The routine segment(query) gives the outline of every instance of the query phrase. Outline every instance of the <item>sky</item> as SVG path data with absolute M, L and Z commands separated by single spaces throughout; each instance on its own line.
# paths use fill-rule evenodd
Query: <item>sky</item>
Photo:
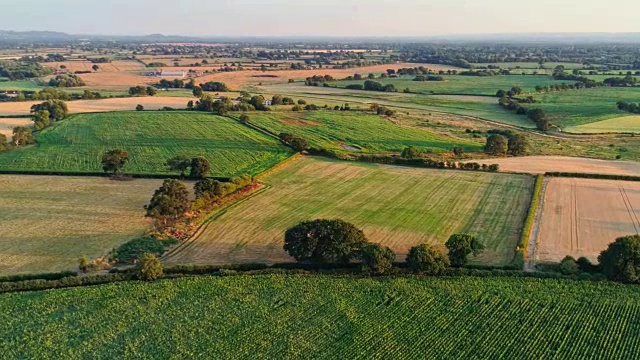
M 49 30 L 75 34 L 140 35 L 159 33 L 167 35 L 226 36 L 435 36 L 441 35 L 558 32 L 640 32 L 640 0 L 615 0 L 603 1 L 581 0 L 543 0 L 529 1 L 495 0 L 250 0 L 0 0 L 0 30 Z

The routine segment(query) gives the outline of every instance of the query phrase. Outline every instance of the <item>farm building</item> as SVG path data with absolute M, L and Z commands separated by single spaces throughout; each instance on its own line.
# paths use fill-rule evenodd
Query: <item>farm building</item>
M 176 77 L 183 78 L 186 76 L 186 72 L 184 71 L 162 71 L 160 74 L 160 76 L 165 77 Z

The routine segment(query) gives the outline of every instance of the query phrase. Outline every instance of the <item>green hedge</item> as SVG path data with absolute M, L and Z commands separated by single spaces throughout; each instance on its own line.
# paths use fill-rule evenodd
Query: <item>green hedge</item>
M 84 286 L 103 284 L 129 280 L 132 280 L 136 277 L 131 273 L 110 273 L 109 274 L 82 276 L 74 276 L 53 280 L 38 279 L 13 282 L 0 282 L 0 293 L 26 291 L 34 291 L 50 289 Z
M 601 179 L 615 180 L 634 181 L 640 181 L 640 176 L 622 175 L 601 174 L 587 173 L 580 173 L 558 172 L 549 172 L 544 175 L 552 177 L 567 177 L 578 178 Z
M 544 175 L 537 175 L 530 205 L 521 233 L 513 263 L 512 264 L 517 267 L 522 268 L 524 267 L 524 261 L 527 253 L 529 240 L 533 227 L 537 210 L 541 200 L 540 198 L 544 181 Z
M 56 280 L 77 275 L 77 273 L 73 271 L 64 271 L 60 272 L 43 273 L 35 274 L 18 274 L 14 275 L 0 276 L 0 283 L 5 282 L 14 282 L 30 280 Z

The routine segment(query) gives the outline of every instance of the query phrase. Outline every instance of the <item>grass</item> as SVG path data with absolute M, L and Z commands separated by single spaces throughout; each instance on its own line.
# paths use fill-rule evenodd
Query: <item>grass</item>
M 125 182 L 111 181 L 104 178 L 0 175 L 0 225 L 2 232 L 0 239 L 0 274 L 53 271 L 75 269 L 79 258 L 84 255 L 91 258 L 103 255 L 114 247 L 134 237 L 141 235 L 147 225 L 144 215 L 143 206 L 147 204 L 154 190 L 162 184 L 160 180 L 137 180 Z
M 570 132 L 587 133 L 608 133 L 615 132 L 636 133 L 640 133 L 640 115 L 629 115 L 610 119 L 573 127 L 566 129 Z
M 6 81 L 0 80 L 0 91 L 33 91 L 39 90 L 43 87 L 39 82 L 28 80 L 18 80 Z
M 425 150 L 430 149 L 435 153 L 449 152 L 455 145 L 460 146 L 469 151 L 476 151 L 481 149 L 479 145 L 466 139 L 448 137 L 421 129 L 399 125 L 396 119 L 358 112 L 321 111 L 312 112 L 286 112 L 251 113 L 250 122 L 275 134 L 284 133 L 292 133 L 303 137 L 314 147 L 343 151 L 347 150 L 378 153 L 383 152 L 400 152 L 408 146 L 414 146 Z
M 444 249 L 444 243 L 452 233 L 468 233 L 478 235 L 488 248 L 476 261 L 481 263 L 504 264 L 511 261 L 531 197 L 533 182 L 532 176 L 497 174 L 444 170 L 433 170 L 332 161 L 311 157 L 306 157 L 290 163 L 265 178 L 267 189 L 219 213 L 195 240 L 176 250 L 169 257 L 169 263 L 222 263 L 291 261 L 281 247 L 285 230 L 301 221 L 319 218 L 339 218 L 351 222 L 362 229 L 370 240 L 390 246 L 396 253 L 399 260 L 403 260 L 410 247 L 427 241 Z
M 446 81 L 429 81 L 425 82 L 413 81 L 414 76 L 404 76 L 400 78 L 374 79 L 378 82 L 384 85 L 393 84 L 399 92 L 407 88 L 412 92 L 424 94 L 446 94 L 477 95 L 494 96 L 499 89 L 507 90 L 515 86 L 520 86 L 526 92 L 533 92 L 538 84 L 543 86 L 562 83 L 562 81 L 553 80 L 550 76 L 520 75 L 508 75 L 483 77 L 454 75 L 443 75 Z M 342 88 L 350 84 L 363 84 L 365 80 L 358 80 L 356 81 L 339 81 L 332 84 Z
M 290 275 L 266 275 L 260 276 L 200 277 L 158 281 L 153 283 L 129 282 L 90 287 L 0 295 L 0 346 L 7 358 L 65 358 L 69 359 L 154 358 L 206 358 L 225 359 L 262 358 L 425 359 L 515 358 L 520 359 L 634 358 L 640 345 L 640 325 L 637 320 L 640 312 L 640 287 L 632 285 L 520 278 L 435 278 L 417 277 L 395 278 L 368 278 Z
M 131 173 L 160 174 L 169 173 L 164 164 L 167 159 L 176 155 L 205 156 L 211 163 L 211 176 L 233 176 L 246 173 L 255 174 L 267 169 L 289 155 L 291 151 L 276 140 L 242 125 L 230 119 L 203 113 L 187 112 L 114 112 L 76 115 L 55 124 L 36 135 L 37 145 L 0 154 L 0 168 L 7 170 L 22 170 L 72 172 L 101 172 L 100 158 L 105 151 L 115 148 L 122 148 L 129 152 L 131 159 L 123 171 Z

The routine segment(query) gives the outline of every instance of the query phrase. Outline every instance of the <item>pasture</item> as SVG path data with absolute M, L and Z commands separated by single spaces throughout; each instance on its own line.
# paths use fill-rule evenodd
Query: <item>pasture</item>
M 607 180 L 560 178 L 550 178 L 548 183 L 545 195 L 536 251 L 536 261 L 559 261 L 567 255 L 577 258 L 583 255 L 595 262 L 599 253 L 618 237 L 640 233 L 640 183 L 623 181 Z
M 568 128 L 567 131 L 571 132 L 584 133 L 640 133 L 640 115 L 628 115 L 586 124 Z
M 506 264 L 512 260 L 515 247 L 530 200 L 534 178 L 528 176 L 412 168 L 332 161 L 307 156 L 289 164 L 265 178 L 266 188 L 245 200 L 222 211 L 206 226 L 201 234 L 170 253 L 166 261 L 171 264 L 186 263 L 223 264 L 245 262 L 271 262 L 292 261 L 282 248 L 285 230 L 301 221 L 322 218 L 339 218 L 351 222 L 363 230 L 369 240 L 387 245 L 393 249 L 399 260 L 403 260 L 410 247 L 427 242 L 441 247 L 452 233 L 468 233 L 478 235 L 488 248 L 475 262 L 487 264 Z
M 640 287 L 632 285 L 518 278 L 431 278 L 427 277 L 377 278 L 336 277 L 321 275 L 265 275 L 257 276 L 200 277 L 165 280 L 149 283 L 135 281 L 100 286 L 0 295 L 0 346 L 7 358 L 64 358 L 71 359 L 104 358 L 208 358 L 223 359 L 259 358 L 425 359 L 517 358 L 521 359 L 634 358 L 640 345 Z
M 22 170 L 68 172 L 101 172 L 100 160 L 103 153 L 114 148 L 121 148 L 129 152 L 130 160 L 123 172 L 146 174 L 169 174 L 164 164 L 166 160 L 177 155 L 204 156 L 211 162 L 211 176 L 233 176 L 246 173 L 256 174 L 269 168 L 293 152 L 277 140 L 250 129 L 230 119 L 209 114 L 192 112 L 133 112 L 100 113 L 76 115 L 56 123 L 36 136 L 37 145 L 0 153 L 0 168 L 7 170 Z
M 20 80 L 6 81 L 0 80 L 0 91 L 36 91 L 42 89 L 42 83 L 38 81 L 34 80 Z
M 55 271 L 76 269 L 78 260 L 82 256 L 93 258 L 104 255 L 114 247 L 143 233 L 149 222 L 144 217 L 143 206 L 147 204 L 154 190 L 161 185 L 161 180 L 140 179 L 126 182 L 112 181 L 104 178 L 0 175 L 0 224 L 2 231 L 0 238 L 0 274 Z
M 400 152 L 408 146 L 414 146 L 423 150 L 429 149 L 435 153 L 447 153 L 455 146 L 459 146 L 468 151 L 477 151 L 482 149 L 481 145 L 466 139 L 440 135 L 429 130 L 412 127 L 401 124 L 398 118 L 388 118 L 376 115 L 362 113 L 330 111 L 306 112 L 288 112 L 267 112 L 251 113 L 250 118 L 251 123 L 274 134 L 289 133 L 301 136 L 307 140 L 311 147 L 330 149 L 334 150 L 378 153 L 383 152 Z

